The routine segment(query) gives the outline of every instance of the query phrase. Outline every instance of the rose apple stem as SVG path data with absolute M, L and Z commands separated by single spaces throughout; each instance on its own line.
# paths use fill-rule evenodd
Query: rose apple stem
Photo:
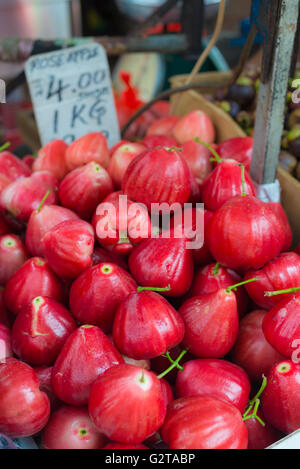
M 243 416 L 243 421 L 248 420 L 252 418 L 254 418 L 263 426 L 265 426 L 265 423 L 257 414 L 258 409 L 260 404 L 260 400 L 258 398 L 255 402 L 254 407 L 252 414 L 245 416 Z
M 218 275 L 219 271 L 220 264 L 218 261 L 213 269 L 212 273 L 214 274 L 212 275 Z
M 267 379 L 263 374 L 263 380 L 261 385 L 258 391 L 254 397 L 250 400 L 249 401 L 248 406 L 246 410 L 243 415 L 243 418 L 247 416 L 252 409 L 256 401 L 260 399 L 259 398 L 263 392 L 267 385 Z
M 137 289 L 138 292 L 147 291 L 161 292 L 170 291 L 171 288 L 169 284 L 168 286 L 164 287 L 150 287 L 138 286 Z
M 246 195 L 246 190 L 245 173 L 245 167 L 241 164 L 237 165 L 240 166 L 241 170 L 241 174 L 242 188 L 242 196 L 246 196 L 247 194 Z
M 210 151 L 214 156 L 214 158 L 212 158 L 209 160 L 213 162 L 217 162 L 219 163 L 225 160 L 223 159 L 222 159 L 213 147 L 204 141 L 200 139 L 197 137 L 196 136 L 193 140 L 197 143 L 199 143 L 206 147 L 206 148 L 210 150 Z
M 232 286 L 228 286 L 230 287 L 226 288 L 226 292 L 229 293 L 230 293 L 232 289 L 233 290 L 235 291 L 237 288 L 237 287 L 242 286 L 244 285 L 258 280 L 258 278 L 252 278 L 234 285 Z
M 275 291 L 266 291 L 264 292 L 264 296 L 268 297 L 283 294 L 292 293 L 300 291 L 300 285 L 299 287 L 295 287 L 287 289 Z
M 38 214 L 40 212 L 46 200 L 51 192 L 50 188 L 46 193 L 42 199 L 40 204 L 37 210 Z
M 156 377 L 159 379 L 160 379 L 164 377 L 166 375 L 173 369 L 176 367 L 180 366 L 179 363 L 179 362 L 183 356 L 187 353 L 187 350 L 183 350 L 174 362 L 172 359 L 171 359 L 173 362 L 169 368 L 168 368 L 163 372 Z M 170 359 L 169 356 L 168 358 Z M 181 368 L 182 370 L 182 367 Z
M 0 147 L 0 152 L 2 152 L 8 148 L 11 144 L 11 142 L 7 142 L 1 146 Z
M 182 151 L 182 148 L 174 146 L 167 148 L 167 151 L 174 151 L 174 150 L 178 151 Z

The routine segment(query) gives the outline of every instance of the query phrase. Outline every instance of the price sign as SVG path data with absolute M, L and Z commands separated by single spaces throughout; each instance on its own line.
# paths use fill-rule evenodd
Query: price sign
M 34 108 L 35 115 L 41 139 L 43 145 L 54 139 L 60 138 L 69 143 L 86 134 L 93 131 L 101 131 L 107 138 L 110 147 L 120 140 L 120 135 L 111 84 L 110 72 L 106 54 L 104 48 L 100 45 L 92 43 L 57 51 L 33 56 L 26 62 L 25 71 Z

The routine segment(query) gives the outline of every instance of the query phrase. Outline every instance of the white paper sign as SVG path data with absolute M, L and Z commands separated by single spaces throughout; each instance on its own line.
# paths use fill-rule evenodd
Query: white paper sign
M 54 139 L 61 138 L 68 143 L 92 131 L 100 131 L 107 137 L 109 148 L 120 140 L 120 134 L 112 90 L 109 66 L 104 48 L 98 44 L 92 43 L 80 46 L 68 48 L 58 51 L 33 56 L 26 63 L 25 70 L 41 139 L 43 145 Z

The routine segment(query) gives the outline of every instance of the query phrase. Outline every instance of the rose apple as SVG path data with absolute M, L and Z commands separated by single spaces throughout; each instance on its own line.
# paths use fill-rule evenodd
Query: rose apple
M 22 241 L 18 236 L 14 235 L 5 235 L 0 237 L 0 284 L 5 285 L 9 278 L 25 263 L 28 258 L 28 254 L 24 245 Z
M 160 148 L 156 148 L 151 150 L 148 150 L 136 157 L 129 165 L 124 176 L 122 184 L 122 190 L 131 200 L 145 204 L 151 210 L 151 204 L 159 204 L 166 203 L 170 205 L 177 203 L 181 205 L 188 201 L 191 193 L 190 173 L 187 164 L 178 151 L 172 149 Z M 170 206 L 166 208 L 170 211 Z
M 144 241 L 134 249 L 129 258 L 129 267 L 133 276 L 138 283 L 143 286 L 164 288 L 169 286 L 168 290 L 163 292 L 164 295 L 175 297 L 180 296 L 187 292 L 191 285 L 193 274 L 193 260 L 192 251 L 185 247 L 186 243 L 185 239 L 175 238 L 151 238 Z
M 75 321 L 67 309 L 56 301 L 51 298 L 39 296 L 31 301 L 20 313 L 15 320 L 12 331 L 12 346 L 15 354 L 21 359 L 32 365 L 50 365 L 54 362 L 67 338 L 77 327 Z
M 139 444 L 158 430 L 163 423 L 166 412 L 166 406 L 161 384 L 158 378 L 153 373 L 131 365 L 125 364 L 110 369 L 96 380 L 91 389 L 89 404 L 89 412 L 92 420 L 100 432 L 105 434 L 110 439 L 117 442 L 131 444 Z
M 90 268 L 81 274 L 73 283 L 70 292 L 70 309 L 76 319 L 82 323 L 97 325 L 107 333 L 111 330 L 117 309 L 120 304 L 132 291 L 136 291 L 137 285 L 133 278 L 124 270 L 115 264 L 111 263 L 103 263 Z
M 100 433 L 96 429 L 89 416 L 87 408 L 82 407 L 63 406 L 54 412 L 53 412 L 42 434 L 42 445 L 44 449 L 101 449 L 106 443 L 107 439 Z
M 115 188 L 120 189 L 121 187 L 123 178 L 128 166 L 134 158 L 146 150 L 146 147 L 142 144 L 138 142 L 134 143 L 127 141 L 119 146 L 118 146 L 112 154 L 110 160 L 108 167 L 108 171 L 113 181 Z
M 151 291 L 143 291 L 139 292 L 132 292 L 123 300 L 118 309 L 115 318 L 113 328 L 113 334 L 114 342 L 119 350 L 124 354 L 135 359 L 149 359 L 163 354 L 181 342 L 184 335 L 184 325 L 180 316 L 174 308 L 160 295 Z
M 38 153 L 37 158 L 35 158 L 33 165 L 33 171 L 40 171 L 45 170 L 50 172 L 59 180 L 64 178 L 68 171 L 65 158 L 65 154 L 68 146 L 64 141 L 60 139 L 56 139 L 48 143 L 41 148 Z
M 46 233 L 48 231 L 62 222 L 68 220 L 77 220 L 80 218 L 74 212 L 66 208 L 55 205 L 43 205 L 40 210 L 36 210 L 31 214 L 27 225 L 26 234 L 26 246 L 29 252 L 34 256 L 40 256 L 43 254 L 41 244 L 41 240 Z
M 0 432 L 11 437 L 24 437 L 33 435 L 39 432 L 46 424 L 48 420 L 50 412 L 50 404 L 47 395 L 39 390 L 39 381 L 33 369 L 28 365 L 14 358 L 8 358 L 5 363 L 0 363 Z
M 238 409 L 231 404 L 208 396 L 204 397 L 197 396 L 178 399 L 172 402 L 168 408 L 167 414 L 162 429 L 162 436 L 164 441 L 169 445 L 170 449 L 247 449 L 248 435 L 247 428 Z
M 34 298 L 38 296 L 46 296 L 62 302 L 64 298 L 64 290 L 61 282 L 51 269 L 45 259 L 38 257 L 34 257 L 27 260 L 10 278 L 5 286 L 4 295 L 4 300 L 8 309 L 15 314 L 17 314 Z
M 238 338 L 231 352 L 230 357 L 233 362 L 241 366 L 247 373 L 251 380 L 255 382 L 260 380 L 263 374 L 267 375 L 274 364 L 284 359 L 283 356 L 278 353 L 267 341 L 263 333 L 262 326 L 263 320 L 266 315 L 266 311 L 257 310 L 248 314 L 240 321 Z
M 66 220 L 55 226 L 45 233 L 41 241 L 41 247 L 44 255 L 53 271 L 62 278 L 71 279 L 78 277 L 81 273 L 92 265 L 92 256 L 94 245 L 94 230 L 90 224 L 82 220 Z
M 214 142 L 215 136 L 215 131 L 213 123 L 209 116 L 201 110 L 194 110 L 183 117 L 178 121 L 173 129 L 172 135 L 178 142 L 182 144 L 196 137 L 199 139 L 204 141 L 209 144 Z
M 68 338 L 64 344 L 54 365 L 52 373 L 52 386 L 56 396 L 64 402 L 71 405 L 87 405 L 91 387 L 97 377 L 104 373 L 109 368 L 114 367 L 124 362 L 120 354 L 101 330 L 95 326 L 84 325 L 75 330 Z
M 185 326 L 185 331 L 184 344 L 189 350 L 194 355 L 201 358 L 220 358 L 226 355 L 232 348 L 236 340 L 238 333 L 238 319 L 237 304 L 235 294 L 224 289 L 220 289 L 214 292 L 191 298 L 184 302 L 180 308 L 179 312 L 183 319 Z
M 211 359 L 198 359 L 189 361 L 184 364 L 184 369 L 177 374 L 176 387 L 176 395 L 180 398 L 198 396 L 208 396 L 228 402 L 240 410 L 242 414 L 249 400 L 250 388 L 250 382 L 248 376 L 242 368 L 225 360 Z
M 278 363 L 272 367 L 268 375 L 268 383 L 261 397 L 262 411 L 267 421 L 277 429 L 285 433 L 290 433 L 299 429 L 300 425 L 300 363 L 294 363 L 290 360 L 286 360 Z
M 226 267 L 236 270 L 249 270 L 251 267 L 257 269 L 262 267 L 270 260 L 280 253 L 284 242 L 285 236 L 282 227 L 278 222 L 278 218 L 275 213 L 269 205 L 259 200 L 253 196 L 237 196 L 224 203 L 214 214 L 208 228 L 208 243 L 210 251 L 216 260 Z
M 277 257 L 271 260 L 260 270 L 254 270 L 252 269 L 246 273 L 245 280 L 256 277 L 258 279 L 255 283 L 255 286 L 250 283 L 246 285 L 247 292 L 254 302 L 262 308 L 266 309 L 270 309 L 281 301 L 287 298 L 286 294 L 270 296 L 265 296 L 265 292 L 272 291 L 283 290 L 289 288 L 300 286 L 300 256 L 292 252 L 288 253 L 282 253 Z
M 106 170 L 98 164 L 94 162 L 90 162 L 83 166 L 77 168 L 67 174 L 60 184 L 59 189 L 59 197 L 62 205 L 74 211 L 83 219 L 88 220 L 91 218 L 98 204 L 109 194 L 113 191 L 113 184 L 110 176 Z
M 66 164 L 69 171 L 81 166 L 92 161 L 96 162 L 105 168 L 108 166 L 109 160 L 109 153 L 106 139 L 104 135 L 100 132 L 91 132 L 77 139 L 69 145 L 66 151 L 65 156 Z

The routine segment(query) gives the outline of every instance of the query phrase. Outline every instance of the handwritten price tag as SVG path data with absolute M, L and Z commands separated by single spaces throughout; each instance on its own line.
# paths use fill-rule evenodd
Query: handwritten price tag
M 60 138 L 69 143 L 89 132 L 100 131 L 107 137 L 108 145 L 112 146 L 120 140 L 120 135 L 111 84 L 110 72 L 106 54 L 104 48 L 100 45 L 93 43 L 54 52 L 36 55 L 30 58 L 26 63 L 25 70 L 41 140 L 43 145 L 54 139 Z

